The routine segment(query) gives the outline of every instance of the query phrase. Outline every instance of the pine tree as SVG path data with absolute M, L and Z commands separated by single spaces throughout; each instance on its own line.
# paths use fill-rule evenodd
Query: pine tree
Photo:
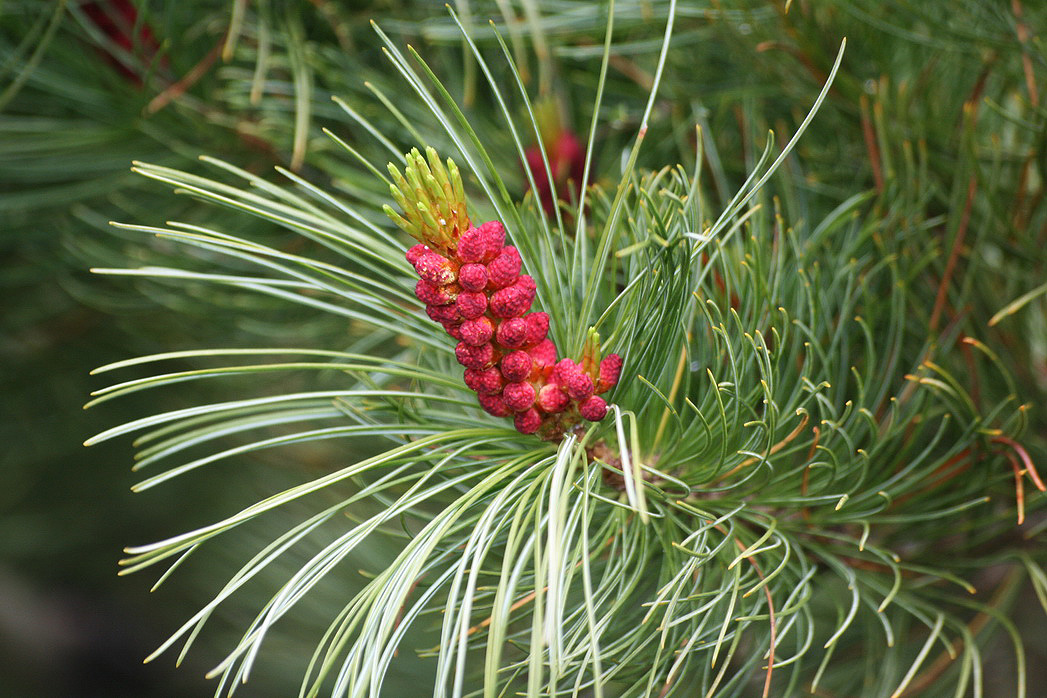
M 201 169 L 138 162 L 136 172 L 192 198 L 185 222 L 140 219 L 117 227 L 150 251 L 146 263 L 102 272 L 158 281 L 169 304 L 213 320 L 205 336 L 221 338 L 223 317 L 249 327 L 255 346 L 200 346 L 111 363 L 98 371 L 157 370 L 98 390 L 93 404 L 166 387 L 203 401 L 130 420 L 88 442 L 139 433 L 137 467 L 155 469 L 136 490 L 263 458 L 295 483 L 260 495 L 219 521 L 128 552 L 125 571 L 181 562 L 215 545 L 254 550 L 227 572 L 228 583 L 157 651 L 190 646 L 210 618 L 229 605 L 256 614 L 216 670 L 217 693 L 233 690 L 265 656 L 263 647 L 294 617 L 323 618 L 312 658 L 300 657 L 303 695 L 684 695 L 995 695 L 1005 679 L 1026 694 L 1025 600 L 1047 607 L 1042 482 L 1043 418 L 1030 403 L 1044 394 L 1042 139 L 1047 118 L 1035 88 L 1044 68 L 1031 11 L 885 4 L 874 16 L 857 3 L 748 5 L 708 10 L 620 1 L 595 14 L 590 3 L 566 2 L 550 7 L 496 5 L 502 21 L 482 25 L 482 8 L 464 4 L 441 20 L 380 20 L 374 27 L 387 64 L 356 34 L 352 54 L 303 40 L 302 23 L 247 13 L 236 52 L 246 64 L 286 54 L 296 94 L 294 109 L 272 109 L 266 139 L 295 132 L 289 167 L 273 178 L 226 159 L 206 158 Z M 514 340 L 512 319 L 542 316 L 541 337 Z M 1003 672 L 986 658 L 1005 635 L 1014 656 Z M 232 112 L 250 81 L 245 73 L 223 93 Z M 351 65 L 370 79 L 363 87 L 335 77 Z M 710 61 L 697 66 L 688 47 L 704 43 Z M 326 137 L 309 135 L 310 119 L 328 123 Z M 389 218 L 431 248 L 419 251 Z M 428 39 L 424 52 L 410 46 L 411 33 Z M 489 247 L 490 220 L 505 234 Z M 258 602 L 241 592 L 271 586 Z M 330 107 L 314 97 L 339 91 Z

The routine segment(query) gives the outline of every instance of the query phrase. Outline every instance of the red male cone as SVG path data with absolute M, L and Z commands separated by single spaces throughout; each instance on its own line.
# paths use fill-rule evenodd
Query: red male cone
M 415 294 L 426 306 L 427 314 L 459 342 L 454 352 L 459 363 L 465 367 L 464 383 L 477 394 L 482 409 L 497 417 L 512 416 L 517 431 L 555 442 L 580 420 L 599 421 L 607 414 L 607 403 L 597 395 L 617 384 L 623 362 L 616 353 L 599 360 L 599 336 L 591 329 L 580 362 L 558 358 L 555 345 L 549 337 L 549 315 L 530 311 L 537 288 L 531 276 L 521 273 L 522 259 L 516 247 L 505 245 L 505 230 L 500 221 L 490 221 L 474 227 L 469 219 L 461 175 L 452 160 L 441 162 L 434 149 L 426 148 L 426 158 L 416 149 L 407 154 L 403 172 L 390 163 L 391 192 L 404 214 L 398 214 L 390 205 L 383 208 L 392 220 L 421 243 L 408 249 L 406 258 L 420 276 Z

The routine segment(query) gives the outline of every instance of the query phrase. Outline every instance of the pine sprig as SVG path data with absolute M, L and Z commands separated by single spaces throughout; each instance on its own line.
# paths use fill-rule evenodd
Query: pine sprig
M 294 174 L 283 187 L 219 162 L 227 182 L 142 164 L 139 172 L 210 203 L 270 222 L 314 243 L 315 258 L 198 225 L 126 226 L 199 253 L 202 269 L 145 267 L 121 273 L 180 278 L 261 294 L 359 322 L 393 350 L 366 355 L 313 347 L 286 352 L 316 360 L 220 365 L 118 384 L 100 392 L 99 400 L 192 380 L 288 371 L 341 372 L 338 387 L 225 401 L 146 417 L 102 433 L 93 442 L 144 430 L 144 464 L 153 466 L 220 437 L 253 434 L 239 446 L 176 464 L 140 484 L 142 488 L 247 452 L 333 439 L 384 450 L 273 495 L 207 527 L 129 551 L 128 571 L 173 561 L 261 516 L 326 491 L 337 500 L 279 535 L 159 650 L 190 645 L 217 606 L 321 527 L 334 536 L 282 584 L 215 672 L 221 693 L 248 677 L 269 630 L 368 541 L 407 522 L 398 552 L 334 616 L 305 673 L 303 695 L 378 695 L 389 667 L 411 645 L 431 660 L 433 695 L 694 695 L 735 695 L 825 689 L 841 695 L 900 695 L 922 685 L 937 648 L 957 658 L 943 683 L 981 688 L 983 659 L 972 614 L 992 620 L 1014 638 L 1020 685 L 1024 678 L 1022 641 L 1000 612 L 1020 574 L 1044 590 L 1042 563 L 1008 540 L 1013 530 L 1015 489 L 1000 444 L 1020 434 L 1024 413 L 1011 396 L 974 399 L 952 366 L 933 360 L 932 352 L 956 327 L 939 328 L 922 306 L 922 277 L 934 252 L 906 235 L 884 238 L 880 202 L 862 192 L 811 221 L 790 210 L 797 183 L 786 176 L 774 180 L 780 199 L 766 192 L 815 110 L 776 158 L 772 138 L 737 192 L 718 208 L 700 167 L 645 171 L 637 165 L 642 129 L 616 183 L 587 190 L 588 206 L 567 210 L 578 222 L 574 236 L 555 234 L 535 202 L 515 202 L 480 131 L 417 52 L 420 74 L 387 34 L 379 33 L 392 61 L 467 164 L 459 178 L 434 155 L 408 154 L 407 167 L 433 181 L 390 170 L 403 229 L 448 248 L 465 220 L 465 188 L 501 219 L 534 273 L 539 297 L 568 342 L 583 346 L 593 325 L 626 360 L 609 420 L 565 436 L 555 447 L 516 433 L 475 409 L 465 386 L 452 379 L 452 348 L 439 328 L 419 318 L 398 241 L 376 222 L 377 206 L 338 199 Z M 1014 575 L 989 598 L 969 597 L 986 562 L 1006 563 Z M 984 370 L 1007 381 L 991 350 L 974 345 Z M 367 501 L 383 506 L 348 525 L 341 514 Z M 466 31 L 483 75 L 489 74 L 481 52 Z M 224 360 L 241 352 L 221 350 L 198 356 Z M 814 106 L 826 99 L 840 56 Z M 267 436 L 276 424 L 295 430 Z M 271 357 L 275 349 L 242 352 Z

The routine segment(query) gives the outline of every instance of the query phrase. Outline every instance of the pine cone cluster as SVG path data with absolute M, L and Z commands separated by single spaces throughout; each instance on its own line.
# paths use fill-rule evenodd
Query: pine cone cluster
M 416 149 L 409 154 L 403 175 L 392 165 L 394 196 L 409 217 L 402 217 L 386 207 L 391 218 L 420 241 L 405 254 L 420 277 L 414 293 L 425 305 L 427 314 L 458 341 L 454 355 L 465 369 L 464 380 L 486 412 L 498 417 L 513 417 L 517 431 L 556 441 L 569 429 L 583 420 L 601 421 L 607 413 L 607 402 L 598 396 L 615 386 L 621 373 L 622 359 L 615 353 L 600 360 L 598 336 L 592 331 L 580 362 L 568 358 L 558 359 L 558 350 L 548 335 L 550 318 L 545 312 L 530 312 L 537 288 L 532 276 L 521 274 L 522 260 L 517 248 L 505 244 L 505 229 L 499 221 L 490 221 L 474 227 L 469 223 L 457 169 L 449 159 L 445 168 L 431 148 L 424 159 Z

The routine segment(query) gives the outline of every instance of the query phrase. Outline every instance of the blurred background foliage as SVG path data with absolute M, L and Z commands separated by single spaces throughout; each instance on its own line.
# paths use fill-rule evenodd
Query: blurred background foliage
M 7 0 L 0 5 L 0 286 L 3 296 L 0 341 L 0 473 L 0 673 L 11 696 L 207 696 L 208 649 L 197 650 L 177 672 L 165 660 L 142 668 L 140 662 L 227 573 L 221 550 L 183 572 L 183 580 L 148 599 L 146 576 L 117 581 L 114 564 L 122 547 L 175 533 L 294 478 L 295 468 L 323 467 L 329 446 L 315 445 L 300 463 L 269 455 L 271 483 L 219 468 L 132 498 L 131 445 L 111 442 L 84 452 L 85 437 L 145 412 L 185 407 L 184 397 L 164 393 L 84 412 L 79 408 L 98 383 L 88 372 L 102 363 L 155 351 L 246 343 L 259 336 L 276 346 L 291 333 L 366 347 L 368 338 L 328 319 L 300 320 L 276 302 L 148 281 L 92 277 L 89 267 L 161 262 L 172 251 L 161 242 L 113 230 L 107 221 L 195 221 L 202 211 L 129 171 L 132 159 L 202 172 L 199 154 L 216 156 L 265 177 L 278 165 L 364 201 L 384 202 L 387 193 L 352 167 L 324 127 L 378 163 L 422 140 L 441 148 L 447 136 L 423 128 L 373 35 L 372 18 L 397 42 L 413 44 L 460 98 L 469 118 L 502 133 L 476 65 L 464 51 L 460 31 L 440 3 L 298 1 Z M 842 36 L 848 37 L 848 54 L 826 103 L 779 177 L 790 180 L 779 191 L 794 219 L 817 220 L 857 193 L 881 221 L 879 235 L 913 240 L 908 249 L 927 258 L 912 308 L 942 334 L 929 354 L 966 378 L 972 398 L 996 405 L 1013 388 L 979 372 L 964 339 L 969 334 L 989 343 L 1014 375 L 1027 424 L 1023 445 L 1042 469 L 1047 460 L 1047 253 L 1047 146 L 1045 5 L 1017 0 L 831 1 L 706 0 L 682 4 L 641 165 L 693 164 L 696 122 L 705 136 L 705 172 L 723 204 L 744 179 L 771 128 L 788 139 L 824 81 Z M 511 51 L 531 92 L 560 101 L 567 126 L 584 137 L 602 49 L 605 13 L 600 2 L 456 1 L 453 5 L 481 49 L 498 49 L 488 18 L 507 25 Z M 616 5 L 615 43 L 597 137 L 597 172 L 614 172 L 639 123 L 655 66 L 666 2 L 634 0 Z M 297 683 L 300 647 L 287 632 L 274 641 L 245 695 L 287 695 Z M 1037 604 L 1031 589 L 1023 589 L 1006 606 L 1027 639 L 1031 695 L 1047 695 L 1047 651 L 1041 622 L 1021 609 Z M 1044 497 L 1028 492 L 1024 535 L 1043 555 Z M 504 154 L 503 177 L 524 197 L 524 176 L 507 135 L 486 149 Z M 1003 658 L 995 695 L 1013 695 L 1011 660 Z M 324 598 L 316 598 L 317 618 L 301 613 L 299 623 L 322 622 Z M 411 689 L 406 675 L 390 678 L 390 691 Z M 231 639 L 213 631 L 201 641 L 221 646 Z M 402 120 L 389 122 L 387 103 L 401 110 Z M 388 148 L 367 133 L 372 129 L 389 138 Z M 242 217 L 220 223 L 235 234 Z M 212 226 L 221 212 L 203 210 Z

